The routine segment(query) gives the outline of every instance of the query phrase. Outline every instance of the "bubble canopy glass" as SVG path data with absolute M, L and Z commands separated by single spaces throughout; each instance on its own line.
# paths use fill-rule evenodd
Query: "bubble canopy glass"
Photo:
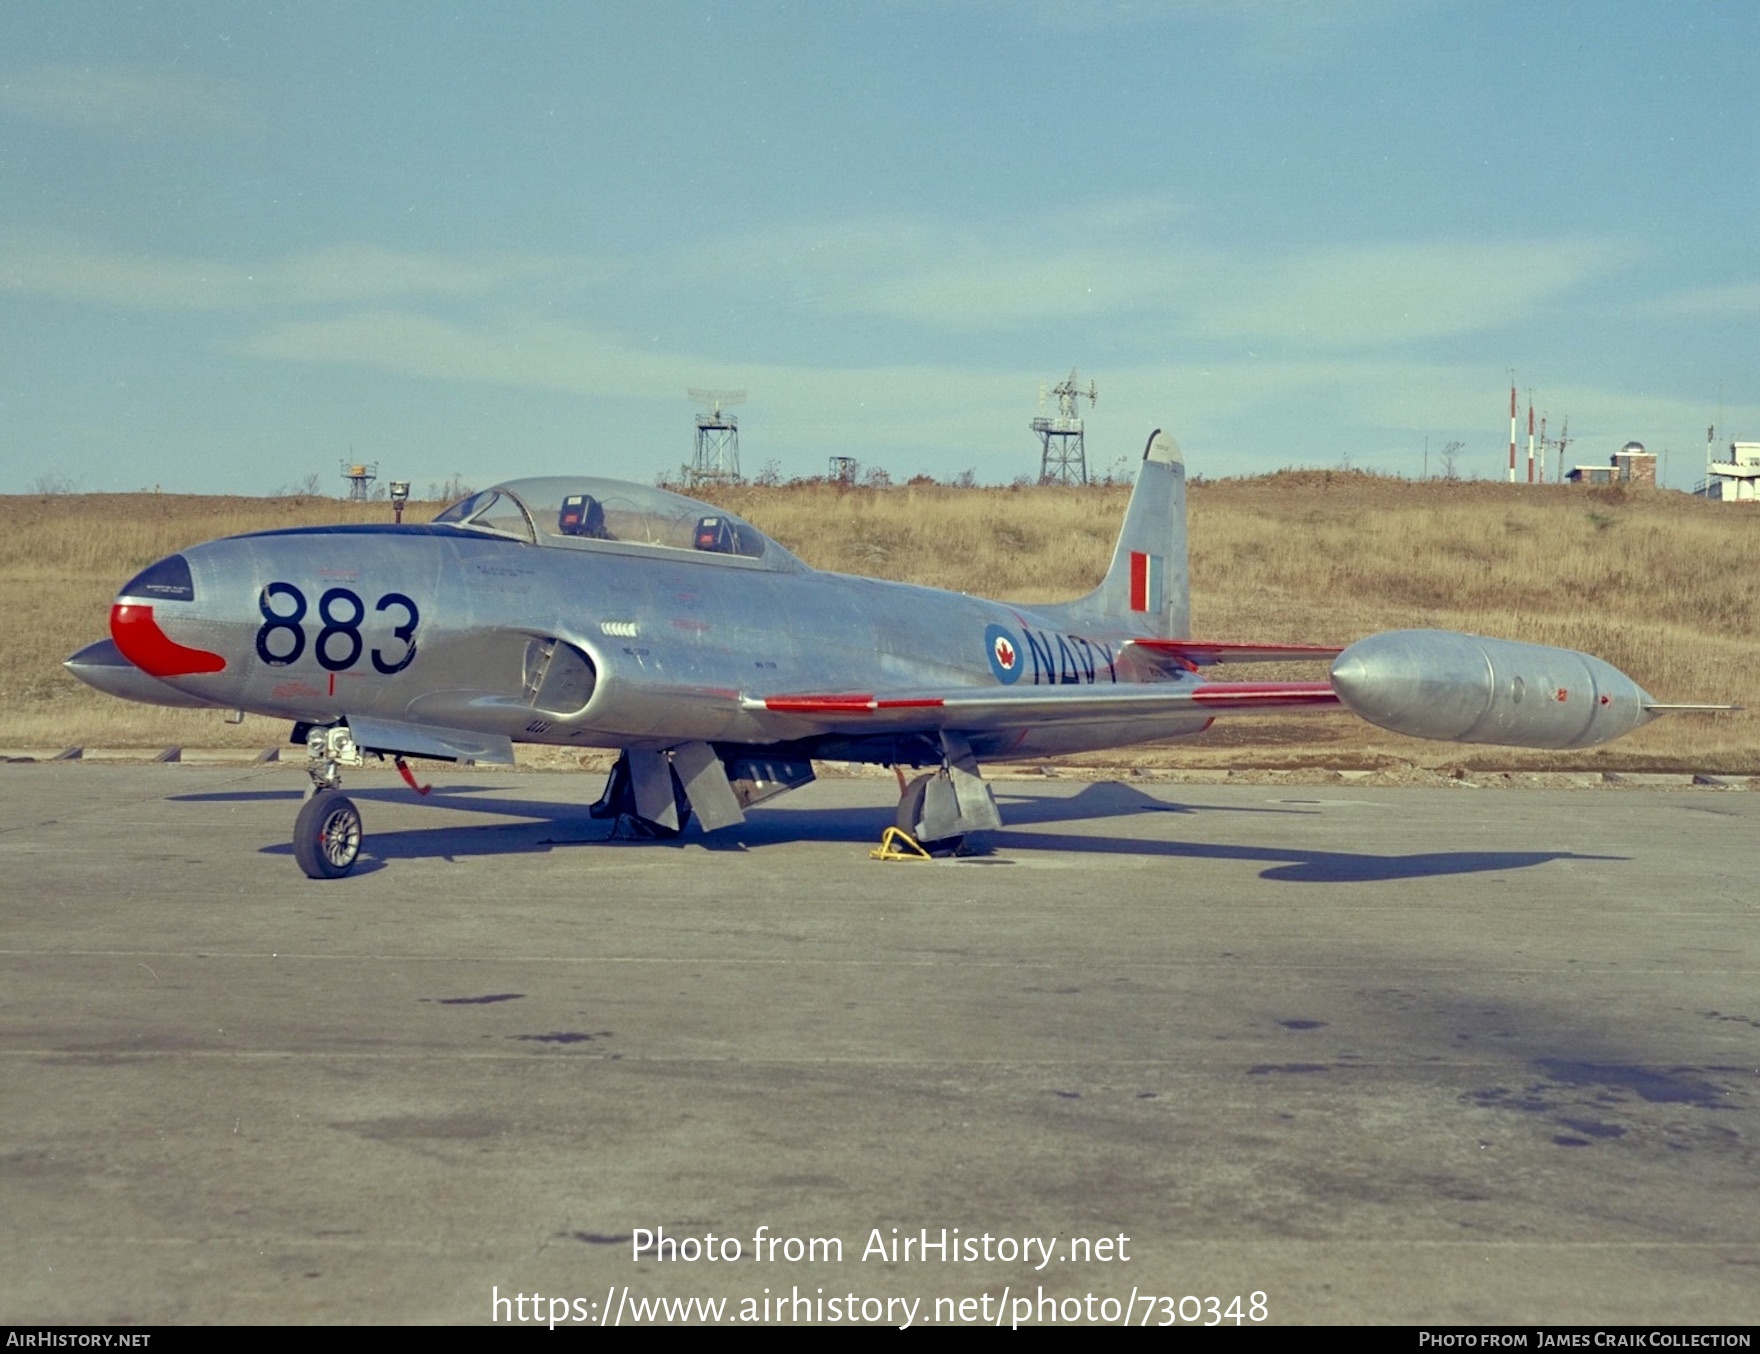
M 512 481 L 481 491 L 446 508 L 434 522 L 548 547 L 629 552 L 680 554 L 776 570 L 794 570 L 803 567 L 789 552 L 739 517 L 707 504 L 664 489 L 593 477 L 547 477 Z

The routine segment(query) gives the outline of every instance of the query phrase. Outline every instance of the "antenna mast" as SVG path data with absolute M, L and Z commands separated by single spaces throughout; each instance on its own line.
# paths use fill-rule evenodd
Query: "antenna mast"
M 1097 400 L 1097 389 L 1092 379 L 1086 392 L 1079 388 L 1076 368 L 1072 368 L 1068 377 L 1051 391 L 1058 398 L 1058 415 L 1054 418 L 1043 415 L 1032 420 L 1030 427 L 1040 437 L 1042 448 L 1040 483 L 1087 484 L 1084 425 L 1078 412 L 1080 398 L 1087 398 L 1092 406 Z M 1043 412 L 1045 392 L 1041 387 L 1041 408 Z
M 691 388 L 686 392 L 691 400 L 708 408 L 697 414 L 693 463 L 685 467 L 685 483 L 692 488 L 705 484 L 726 484 L 740 482 L 738 423 L 736 417 L 724 413 L 723 409 L 746 402 L 747 392 L 743 390 L 712 390 Z
M 1516 483 L 1517 396 L 1517 390 L 1512 369 L 1512 383 L 1510 393 L 1510 428 L 1508 478 L 1511 484 Z

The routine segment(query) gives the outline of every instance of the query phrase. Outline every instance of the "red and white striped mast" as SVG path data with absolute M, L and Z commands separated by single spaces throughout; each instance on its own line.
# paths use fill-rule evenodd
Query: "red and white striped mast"
M 1510 434 L 1508 474 L 1510 483 L 1516 483 L 1516 448 L 1517 426 L 1517 392 L 1512 373 L 1512 383 L 1510 395 Z
M 1528 483 L 1532 485 L 1535 481 L 1535 432 L 1534 409 L 1532 403 L 1532 392 L 1530 391 L 1528 410 L 1527 474 Z

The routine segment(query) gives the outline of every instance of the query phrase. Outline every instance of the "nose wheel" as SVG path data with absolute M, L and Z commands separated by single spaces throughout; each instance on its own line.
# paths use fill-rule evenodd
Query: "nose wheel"
M 334 791 L 320 791 L 304 802 L 296 820 L 293 838 L 294 855 L 299 866 L 308 877 L 315 879 L 339 878 L 349 873 L 358 859 L 363 837 L 362 818 L 352 799 Z
M 361 816 L 354 802 L 339 792 L 342 766 L 359 767 L 364 759 L 345 725 L 311 727 L 306 734 L 308 753 L 307 771 L 312 783 L 296 820 L 293 836 L 294 855 L 302 871 L 312 879 L 335 879 L 350 873 L 358 858 L 364 835 Z

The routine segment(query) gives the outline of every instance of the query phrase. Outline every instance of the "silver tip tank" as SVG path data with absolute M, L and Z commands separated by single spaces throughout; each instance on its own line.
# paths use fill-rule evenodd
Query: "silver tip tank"
M 1437 740 L 1555 749 L 1590 747 L 1618 737 L 1652 720 L 1652 698 L 1630 678 L 1606 662 L 1576 651 L 1446 631 L 1406 630 L 1373 635 L 1346 648 L 1331 665 L 1331 681 L 1342 703 L 1361 717 L 1390 731 Z

